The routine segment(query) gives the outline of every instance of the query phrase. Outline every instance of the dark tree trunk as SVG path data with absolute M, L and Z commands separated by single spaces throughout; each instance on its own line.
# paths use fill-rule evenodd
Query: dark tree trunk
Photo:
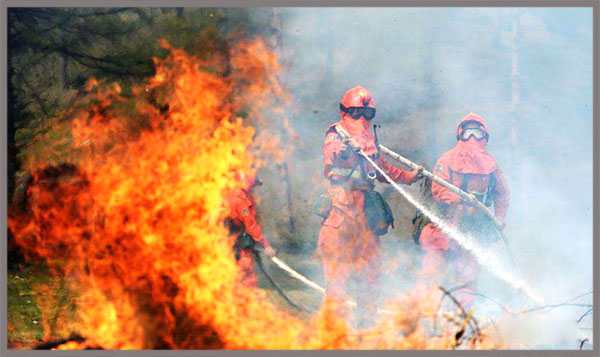
M 13 200 L 15 190 L 16 174 L 20 168 L 20 164 L 17 159 L 17 152 L 15 144 L 15 137 L 16 129 L 15 122 L 19 120 L 20 114 L 17 104 L 14 88 L 13 79 L 15 75 L 12 58 L 14 54 L 16 42 L 15 35 L 12 35 L 9 30 L 8 36 L 7 57 L 7 137 L 7 144 L 8 148 L 7 157 L 7 201 L 10 207 Z M 7 238 L 7 254 L 8 268 L 14 268 L 25 261 L 25 258 L 22 251 L 16 242 L 12 233 L 8 229 Z M 9 214 L 11 212 L 9 207 Z
M 322 41 L 325 41 L 321 44 L 326 56 L 324 67 L 324 71 L 319 84 L 319 92 L 321 96 L 328 98 L 334 87 L 333 85 L 334 75 L 334 58 L 335 42 L 323 37 Z M 333 33 L 335 23 L 336 25 L 339 15 L 339 10 L 335 9 L 323 9 L 323 19 L 327 24 L 328 31 Z
M 13 82 L 14 74 L 14 69 L 12 63 L 12 55 L 14 55 L 15 40 L 14 36 L 9 33 L 8 36 L 8 46 L 7 50 L 8 54 L 7 63 L 7 96 L 7 137 L 8 151 L 7 155 L 8 187 L 8 202 L 11 202 L 14 193 L 15 183 L 15 175 L 18 170 L 19 165 L 17 161 L 15 142 L 15 131 L 16 133 L 15 123 L 18 119 L 18 112 Z
M 436 31 L 432 26 L 425 26 L 423 30 L 426 41 L 426 46 L 425 55 L 423 60 L 424 68 L 424 81 L 428 86 L 428 93 L 425 97 L 426 102 L 422 105 L 429 112 L 433 114 L 437 112 L 441 107 L 441 95 L 436 76 L 437 64 L 435 60 L 437 55 L 433 50 L 437 47 L 435 41 Z M 426 143 L 427 147 L 434 148 L 438 148 L 437 141 L 437 125 L 429 125 L 427 130 Z M 428 167 L 433 167 L 440 153 L 435 150 L 428 150 L 424 159 L 427 161 Z M 434 9 L 430 15 L 432 23 L 436 23 L 435 17 L 437 13 Z
M 289 158 L 281 166 L 282 178 L 285 184 L 285 193 L 288 216 L 289 231 L 294 244 L 295 246 L 300 242 L 296 242 L 297 236 L 297 232 L 294 214 L 294 209 L 292 191 L 292 184 L 291 180 Z M 276 8 L 272 10 L 270 28 L 271 26 L 271 33 L 269 37 L 269 44 L 272 49 L 280 53 L 283 51 L 281 21 L 281 11 Z M 282 139 L 284 139 L 284 143 L 288 143 L 288 136 L 285 128 L 281 127 L 281 131 Z
M 289 213 L 289 225 L 290 233 L 293 239 L 297 239 L 297 233 L 295 220 L 294 213 L 294 209 L 292 193 L 292 187 L 290 171 L 288 162 L 284 162 L 282 166 L 283 174 L 283 178 L 285 183 L 286 189 L 286 195 L 287 209 Z

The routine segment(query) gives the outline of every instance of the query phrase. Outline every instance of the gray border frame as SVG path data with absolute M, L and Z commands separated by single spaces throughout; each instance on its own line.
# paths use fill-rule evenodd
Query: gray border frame
M 555 356 L 600 356 L 600 341 L 599 337 L 600 317 L 599 311 L 600 263 L 599 227 L 600 191 L 600 142 L 599 39 L 600 29 L 599 16 L 600 2 L 596 0 L 418 0 L 373 0 L 368 2 L 359 0 L 243 0 L 195 0 L 18 0 L 0 0 L 0 39 L 1 43 L 0 70 L 0 133 L 1 137 L 0 156 L 2 164 L 0 174 L 0 289 L 0 356 L 112 356 L 116 355 L 139 356 L 251 356 L 275 355 L 300 356 L 309 355 L 362 356 L 366 355 L 389 356 L 405 355 L 438 356 L 442 355 L 455 356 L 538 356 L 542 355 Z M 591 7 L 593 11 L 593 133 L 594 137 L 593 152 L 593 240 L 594 302 L 593 327 L 594 349 L 590 351 L 566 350 L 511 350 L 491 351 L 487 350 L 465 351 L 437 351 L 433 350 L 419 351 L 412 350 L 400 351 L 272 351 L 195 350 L 191 351 L 161 350 L 125 351 L 110 350 L 102 351 L 53 351 L 7 350 L 7 162 L 7 56 L 7 7 L 125 7 L 127 6 L 138 7 L 367 7 L 542 7 Z

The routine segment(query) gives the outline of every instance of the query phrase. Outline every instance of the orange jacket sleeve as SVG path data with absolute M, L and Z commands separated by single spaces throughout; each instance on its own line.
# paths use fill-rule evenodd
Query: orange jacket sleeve
M 391 164 L 380 154 L 380 157 L 374 161 L 394 182 L 399 183 L 404 183 L 408 184 L 413 182 L 414 176 L 412 172 L 401 169 Z M 388 183 L 388 182 L 377 170 L 377 179 L 381 182 Z
M 447 204 L 459 203 L 463 200 L 456 194 L 439 184 L 432 180 L 431 192 L 434 200 Z M 436 163 L 433 173 L 440 178 L 448 182 L 453 183 L 450 182 L 449 167 L 442 156 Z
M 494 171 L 495 184 L 494 188 L 492 192 L 492 198 L 494 203 L 494 207 L 496 216 L 503 220 L 505 218 L 510 202 L 510 191 L 506 180 L 501 171 L 499 166 L 495 172 Z
M 246 193 L 242 194 L 244 195 L 239 196 L 235 205 L 236 215 L 242 222 L 244 226 L 245 232 L 253 238 L 257 242 L 262 244 L 265 248 L 270 246 L 269 242 L 265 239 L 259 224 L 256 219 L 254 207 L 253 207 L 250 199 L 248 198 Z

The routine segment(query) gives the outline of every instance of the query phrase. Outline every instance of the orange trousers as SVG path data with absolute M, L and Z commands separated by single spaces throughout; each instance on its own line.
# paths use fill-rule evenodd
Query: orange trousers
M 377 300 L 379 295 L 381 266 L 380 255 L 380 238 L 367 228 L 365 214 L 361 211 L 355 219 L 334 208 L 327 219 L 323 223 L 319 234 L 318 247 L 324 270 L 325 277 L 327 282 L 326 291 L 326 299 L 339 302 L 339 313 L 347 315 L 346 301 L 350 298 L 347 291 L 350 276 L 353 270 L 358 280 L 357 313 L 358 322 L 368 324 L 376 318 Z
M 441 283 L 449 264 L 452 264 L 455 268 L 456 276 L 451 286 L 443 286 L 447 289 L 458 288 L 452 293 L 467 312 L 472 305 L 475 295 L 479 273 L 479 266 L 474 256 L 469 252 L 452 241 L 448 250 L 432 248 L 426 249 L 426 255 L 423 259 L 421 269 L 417 277 L 414 292 L 415 296 L 422 296 L 431 292 L 435 292 L 439 291 L 438 287 Z

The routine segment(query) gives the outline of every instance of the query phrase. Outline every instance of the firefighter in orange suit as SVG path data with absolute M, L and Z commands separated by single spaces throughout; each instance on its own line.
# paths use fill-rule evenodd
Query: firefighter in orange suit
M 493 204 L 496 217 L 503 221 L 509 206 L 510 194 L 507 182 L 494 158 L 486 151 L 489 135 L 484 118 L 474 113 L 468 113 L 459 123 L 456 134 L 457 145 L 442 155 L 435 165 L 434 174 L 456 186 L 487 205 Z M 435 290 L 449 262 L 456 266 L 456 281 L 453 285 L 462 287 L 453 293 L 464 308 L 469 309 L 472 305 L 479 272 L 479 266 L 474 256 L 448 237 L 443 231 L 431 222 L 422 229 L 419 239 L 421 247 L 426 253 L 416 284 L 415 291 L 416 295 Z M 445 220 L 453 225 L 471 230 L 484 218 L 477 208 L 443 186 L 433 182 L 431 190 L 434 199 L 440 208 Z
M 242 274 L 242 283 L 247 286 L 256 287 L 258 280 L 255 272 L 253 254 L 252 250 L 255 244 L 263 245 L 266 255 L 274 256 L 275 252 L 269 243 L 265 238 L 259 225 L 256 219 L 256 205 L 253 191 L 255 186 L 263 184 L 260 180 L 256 179 L 253 175 L 244 174 L 240 174 L 236 177 L 242 182 L 242 188 L 235 189 L 228 195 L 228 199 L 230 214 L 226 222 L 231 233 L 237 238 L 233 246 L 237 261 Z
M 366 195 L 373 189 L 375 179 L 381 182 L 388 182 L 369 163 L 356 152 L 359 147 L 397 183 L 411 184 L 420 178 L 422 168 L 412 171 L 406 171 L 389 164 L 380 154 L 375 142 L 375 137 L 370 128 L 370 123 L 375 115 L 375 103 L 369 91 L 363 87 L 356 86 L 345 93 L 340 104 L 341 119 L 327 129 L 323 148 L 324 176 L 329 180 L 328 195 L 331 201 L 331 209 L 322 224 L 318 240 L 318 247 L 327 283 L 326 292 L 326 301 L 332 301 L 339 305 L 338 311 L 342 314 L 346 313 L 345 307 L 347 299 L 347 284 L 353 270 L 361 284 L 357 299 L 357 315 L 359 327 L 371 324 L 376 316 L 376 310 L 381 266 L 380 257 L 380 238 L 375 229 L 368 225 L 365 204 Z M 352 140 L 344 140 L 334 128 L 338 124 L 352 136 Z

